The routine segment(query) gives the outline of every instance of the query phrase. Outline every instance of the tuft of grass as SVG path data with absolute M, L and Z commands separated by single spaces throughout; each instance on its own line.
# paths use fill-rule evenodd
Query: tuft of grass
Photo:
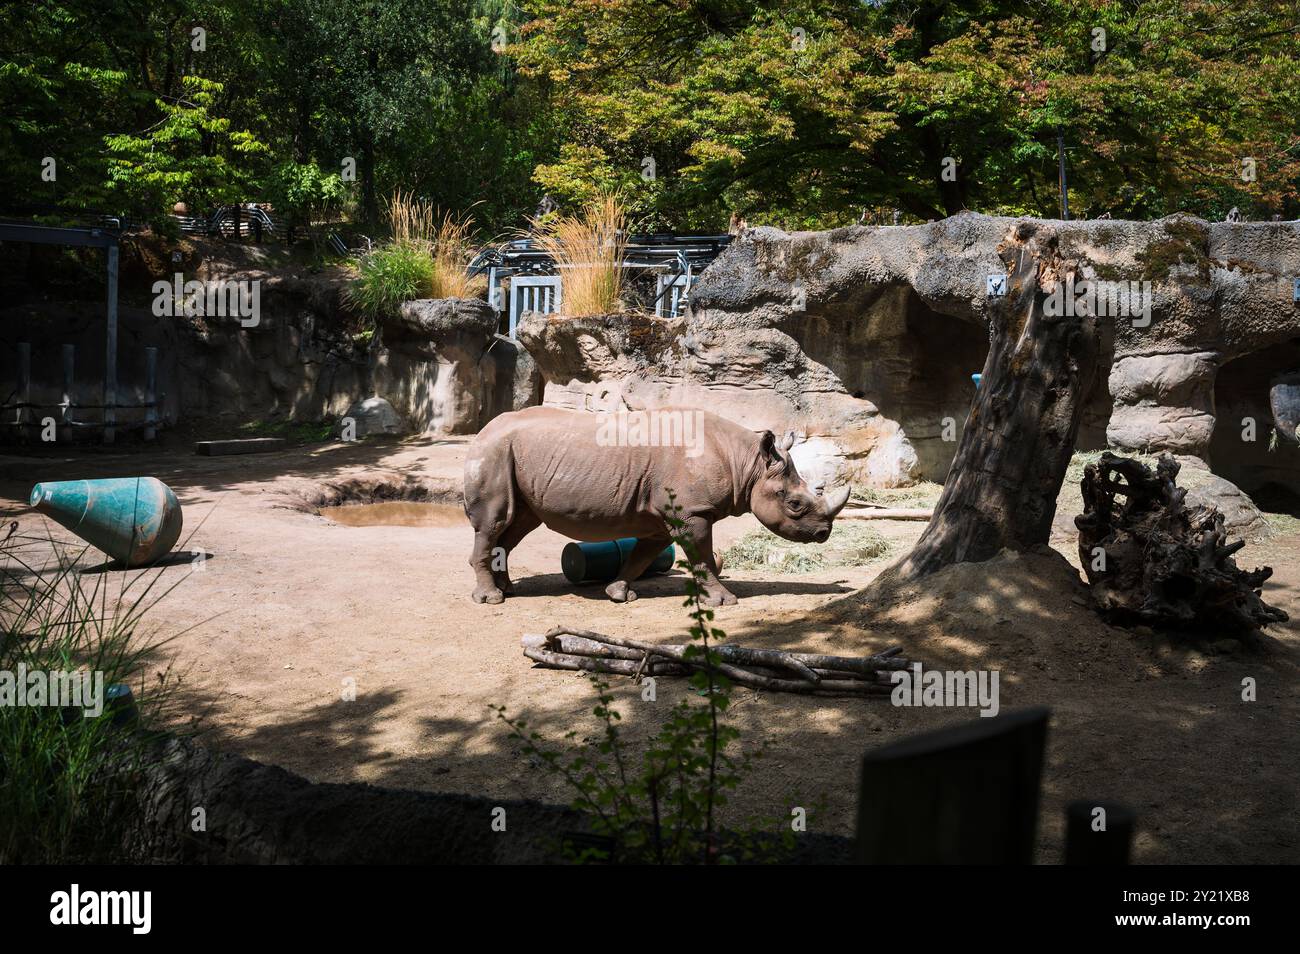
M 555 261 L 563 280 L 560 314 L 571 317 L 604 314 L 622 310 L 622 261 L 626 240 L 627 213 L 614 193 L 602 193 L 588 205 L 581 216 L 560 217 L 546 224 L 533 219 L 536 243 Z
M 1300 518 L 1287 513 L 1264 512 L 1264 516 L 1273 535 L 1287 535 L 1300 533 Z
M 433 238 L 434 285 L 432 296 L 436 298 L 475 298 L 486 291 L 487 281 L 485 276 L 469 276 L 467 269 L 473 254 L 474 246 L 472 224 L 468 217 L 455 217 L 448 212 L 439 223 Z
M 159 588 L 161 571 L 139 573 L 129 578 L 113 573 L 86 573 L 85 550 L 69 552 L 49 538 L 19 533 L 16 519 L 0 545 L 0 674 L 82 672 L 101 679 L 104 693 L 115 683 L 131 686 L 136 712 L 133 718 L 103 700 L 103 712 L 92 717 L 85 706 L 0 704 L 0 863 L 103 863 L 148 860 L 134 855 L 147 851 L 148 840 L 137 826 L 138 791 L 154 743 L 146 728 L 161 719 L 174 683 L 163 673 L 146 684 L 142 673 L 150 657 L 167 641 L 142 637 L 141 626 L 145 613 L 177 585 Z
M 358 276 L 346 293 L 349 304 L 366 317 L 376 319 L 396 313 L 403 301 L 426 298 L 477 297 L 486 289 L 486 279 L 481 276 L 469 277 L 467 267 L 473 252 L 473 226 L 469 216 L 444 213 L 440 219 L 431 203 L 399 190 L 386 202 L 392 240 L 363 257 L 358 266 Z
M 291 421 L 269 421 L 259 420 L 246 423 L 240 426 L 241 431 L 253 437 L 279 437 L 298 444 L 320 443 L 332 440 L 335 422 L 331 420 L 313 422 Z
M 432 245 L 435 235 L 435 210 L 432 204 L 398 188 L 386 202 L 386 209 L 393 244 L 427 248 Z
M 921 507 L 931 507 L 938 501 L 943 489 L 943 484 L 927 481 L 922 481 L 909 486 L 890 488 L 853 488 L 852 499 L 879 506 L 900 508 Z
M 803 574 L 831 568 L 869 565 L 890 556 L 894 551 L 894 544 L 875 529 L 853 521 L 843 521 L 836 524 L 829 541 L 822 545 L 801 544 L 784 540 L 765 530 L 749 532 L 724 552 L 723 561 L 725 569 L 770 570 L 784 574 Z

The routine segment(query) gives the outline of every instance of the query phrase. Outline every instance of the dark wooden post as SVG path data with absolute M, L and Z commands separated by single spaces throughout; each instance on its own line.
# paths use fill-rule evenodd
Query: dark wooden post
M 857 823 L 857 860 L 869 864 L 1032 864 L 1049 709 L 1034 707 L 908 738 L 867 753 L 863 759 Z
M 1091 316 L 1051 317 L 1044 309 L 1047 293 L 1073 273 L 1073 266 L 1059 260 L 1055 232 L 1044 223 L 1021 222 L 998 249 L 1010 269 L 1008 293 L 990 306 L 990 349 L 979 388 L 932 520 L 909 555 L 882 574 L 881 580 L 920 578 L 952 563 L 986 561 L 1004 548 L 1022 550 L 1048 542 L 1058 494 L 1074 448 L 1080 418 L 1096 373 L 1099 340 L 1097 319 Z
M 68 441 L 72 440 L 72 427 L 73 421 L 72 410 L 74 398 L 75 344 L 63 344 L 62 349 L 63 385 L 61 420 L 63 427 L 62 439 Z
M 20 342 L 16 344 L 18 368 L 16 400 L 17 404 L 15 419 L 20 442 L 26 442 L 29 438 L 29 425 L 33 417 L 30 406 L 31 400 L 31 346 L 29 342 Z
M 115 236 L 106 246 L 107 264 L 107 290 L 105 352 L 105 365 L 103 385 L 103 442 L 109 445 L 115 442 L 117 387 L 118 305 L 118 274 L 119 248 Z
M 145 350 L 146 362 L 145 417 L 145 423 L 143 431 L 143 439 L 147 441 L 155 440 L 158 416 L 157 409 L 156 384 L 158 349 L 154 347 L 147 347 Z
M 1068 804 L 1066 810 L 1067 819 L 1065 853 L 1065 865 L 1127 865 L 1137 816 L 1130 808 L 1113 802 L 1078 800 Z M 1097 830 L 1099 820 L 1097 809 L 1104 810 L 1104 830 Z

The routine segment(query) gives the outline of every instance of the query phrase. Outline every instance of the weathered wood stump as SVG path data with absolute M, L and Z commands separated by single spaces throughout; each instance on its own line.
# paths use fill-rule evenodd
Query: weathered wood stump
M 1246 544 L 1242 540 L 1229 544 L 1222 514 L 1216 508 L 1205 506 L 1185 507 L 1186 490 L 1175 486 L 1180 465 L 1166 454 L 1160 458 L 1154 471 L 1139 460 L 1119 457 L 1108 452 L 1096 463 L 1087 466 L 1081 484 L 1085 512 L 1077 517 L 1079 555 L 1092 588 L 1093 599 L 1104 614 L 1116 620 L 1200 630 L 1251 632 L 1274 622 L 1287 621 L 1288 614 L 1263 602 L 1260 587 L 1273 574 L 1270 566 L 1244 572 L 1231 557 Z
M 1016 224 L 998 250 L 1009 270 L 1008 294 L 990 304 L 990 349 L 977 395 L 931 521 L 910 554 L 881 574 L 881 581 L 918 579 L 954 563 L 987 561 L 1004 548 L 1023 550 L 1048 542 L 1059 490 L 1067 469 L 1089 389 L 1095 385 L 1100 338 L 1099 320 L 1093 316 L 1053 317 L 1045 307 L 1048 297 L 1078 272 L 1078 264 L 1061 258 L 1056 232 L 1044 223 L 1024 222 Z

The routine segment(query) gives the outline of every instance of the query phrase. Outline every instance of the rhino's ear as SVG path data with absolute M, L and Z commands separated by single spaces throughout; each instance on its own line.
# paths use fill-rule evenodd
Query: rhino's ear
M 767 476 L 772 477 L 779 476 L 787 470 L 789 463 L 788 457 L 784 455 L 778 445 L 774 434 L 769 429 L 760 433 L 760 455 L 767 468 Z

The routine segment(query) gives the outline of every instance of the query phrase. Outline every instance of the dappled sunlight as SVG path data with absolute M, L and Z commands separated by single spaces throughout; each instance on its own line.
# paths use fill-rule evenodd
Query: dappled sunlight
M 681 570 L 637 582 L 638 601 L 614 605 L 599 585 L 573 586 L 559 571 L 564 538 L 544 528 L 529 536 L 510 559 L 516 594 L 497 607 L 470 602 L 469 526 L 343 527 L 314 514 L 323 503 L 403 498 L 393 494 L 457 487 L 465 442 L 423 440 L 321 450 L 301 449 L 239 461 L 161 454 L 154 473 L 177 488 L 186 511 L 182 546 L 211 554 L 202 568 L 183 560 L 151 571 L 178 587 L 147 618 L 151 633 L 181 636 L 149 656 L 149 672 L 173 669 L 172 725 L 182 730 L 197 720 L 201 742 L 321 781 L 567 803 L 574 793 L 526 752 L 491 708 L 500 705 L 561 750 L 598 731 L 592 686 L 580 675 L 535 668 L 521 653 L 519 637 L 564 624 L 655 642 L 687 641 Z M 1058 552 L 1044 550 L 949 568 L 906 587 L 873 586 L 884 562 L 791 574 L 765 567 L 722 574 L 741 603 L 717 609 L 714 623 L 729 641 L 756 648 L 863 656 L 895 646 L 928 669 L 998 672 L 1001 710 L 1041 704 L 1053 708 L 1041 820 L 1040 861 L 1060 861 L 1063 805 L 1074 798 L 1115 798 L 1138 810 L 1137 861 L 1243 859 L 1296 853 L 1287 768 L 1296 758 L 1298 620 L 1272 629 L 1253 646 L 1228 647 L 1108 626 L 1090 608 L 1079 572 Z M 737 752 L 762 754 L 724 812 L 724 819 L 788 817 L 792 806 L 809 807 L 811 833 L 852 834 L 862 752 L 911 734 L 979 719 L 975 708 L 896 708 L 888 698 L 810 697 L 736 689 L 727 719 L 742 732 Z M 625 677 L 609 678 L 630 752 L 640 754 L 680 699 L 698 700 L 681 678 L 660 678 L 654 703 Z M 1239 557 L 1278 568 L 1265 588 L 1268 599 L 1300 618 L 1300 536 L 1252 543 Z M 45 537 L 45 518 L 21 512 L 30 468 L 0 460 L 0 485 L 24 533 Z M 38 479 L 86 476 L 85 466 L 63 459 L 41 462 Z M 880 530 L 903 553 L 924 525 L 882 523 Z M 96 475 L 131 473 L 139 457 L 113 455 L 96 459 Z M 758 526 L 746 517 L 720 528 L 721 547 Z M 114 587 L 141 574 L 105 566 L 97 576 Z M 1240 682 L 1257 679 L 1259 702 L 1240 703 Z M 1242 780 L 1225 799 L 1223 778 Z M 344 701 L 350 679 L 356 701 Z

